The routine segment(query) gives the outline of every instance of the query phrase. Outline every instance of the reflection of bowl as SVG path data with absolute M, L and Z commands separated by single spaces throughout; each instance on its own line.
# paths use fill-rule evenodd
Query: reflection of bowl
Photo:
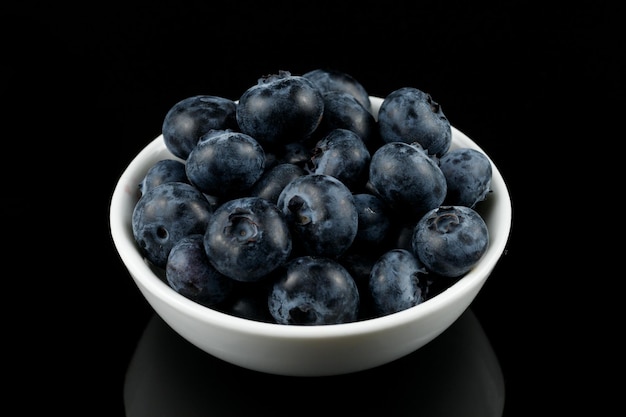
M 201 349 L 225 361 L 254 370 L 277 374 L 299 376 L 319 376 L 340 374 L 364 370 L 387 363 L 410 353 L 430 342 L 455 321 L 469 306 L 480 290 L 503 253 L 509 236 L 512 214 L 510 197 L 503 178 L 494 163 L 491 186 L 493 191 L 477 208 L 487 223 L 490 235 L 490 245 L 485 255 L 473 269 L 449 288 L 429 300 L 409 309 L 382 317 L 344 324 L 309 326 L 282 325 L 249 320 L 229 315 L 200 305 L 174 291 L 141 255 L 133 237 L 131 226 L 131 215 L 137 199 L 137 187 L 149 168 L 159 159 L 174 158 L 164 145 L 163 137 L 159 136 L 145 147 L 134 159 L 123 173 L 113 193 L 110 209 L 110 224 L 112 237 L 121 258 L 141 292 L 154 309 L 176 332 Z M 464 134 L 453 127 L 452 148 L 463 147 L 481 148 Z M 383 100 L 372 96 L 373 111 L 377 111 Z
M 352 414 L 377 413 L 394 416 L 411 415 L 438 415 L 450 417 L 501 417 L 503 412 L 505 396 L 504 382 L 499 363 L 478 321 L 469 308 L 437 339 L 415 352 L 384 366 L 352 374 L 315 378 L 299 378 L 261 373 L 241 368 L 207 355 L 180 337 L 155 314 L 149 322 L 127 369 L 124 391 L 124 401 L 127 417 L 163 415 L 163 410 L 172 410 L 172 414 L 180 417 L 202 415 L 255 415 L 272 414 L 279 415 L 312 414 L 327 415 L 329 404 L 337 401 L 349 406 Z

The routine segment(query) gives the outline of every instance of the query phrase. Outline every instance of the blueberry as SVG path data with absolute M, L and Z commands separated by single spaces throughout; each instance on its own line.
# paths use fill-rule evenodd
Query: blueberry
M 302 175 L 306 174 L 305 170 L 300 166 L 290 163 L 281 163 L 264 172 L 260 179 L 256 182 L 250 191 L 250 195 L 264 198 L 277 205 L 278 198 L 284 187 L 292 180 Z
M 369 286 L 372 296 L 374 312 L 380 316 L 386 315 L 401 311 L 422 303 L 425 299 L 428 286 L 427 277 L 428 271 L 421 261 L 410 251 L 405 249 L 391 249 L 383 254 L 375 263 L 370 271 Z
M 271 284 L 269 279 L 255 282 L 244 282 L 230 280 L 236 284 L 225 302 L 217 306 L 220 311 L 238 317 L 262 322 L 275 323 L 273 316 L 269 313 L 268 296 Z
M 404 223 L 392 222 L 392 227 L 390 227 L 390 231 L 388 233 L 388 239 L 390 242 L 389 244 L 394 248 L 399 248 L 403 249 L 412 250 L 411 243 L 416 222 Z
M 269 151 L 282 146 L 290 142 L 304 141 L 310 137 L 319 125 L 323 114 L 324 104 L 321 92 L 310 80 L 301 76 L 292 75 L 287 71 L 280 71 L 279 73 L 260 78 L 257 84 L 247 89 L 239 98 L 236 114 L 236 118 L 241 131 L 253 137 L 260 142 L 263 147 Z
M 440 105 L 428 94 L 416 88 L 408 87 L 403 87 L 392 92 L 386 96 L 381 104 L 378 115 L 378 123 L 380 135 L 383 142 L 388 143 L 397 141 L 407 143 L 417 142 L 426 150 L 429 155 L 441 156 L 449 150 L 452 138 L 450 122 L 444 114 Z
M 352 322 L 357 320 L 359 311 L 359 293 L 355 281 L 346 269 L 337 261 L 324 257 L 303 256 L 292 259 L 285 265 L 283 274 L 274 282 L 268 298 L 268 305 L 271 314 L 278 324 L 293 325 L 325 325 Z
M 371 293 L 369 289 L 369 278 L 371 270 L 379 255 L 373 255 L 367 251 L 357 250 L 353 246 L 337 260 L 345 267 L 356 283 L 359 293 L 359 320 L 370 318 L 377 316 L 373 308 L 373 301 Z
M 463 205 L 474 208 L 478 202 L 483 201 L 491 190 L 492 167 L 490 162 L 486 155 L 480 151 L 472 148 L 458 148 L 448 152 L 440 158 L 439 163 L 440 167 L 446 178 L 447 186 L 447 195 L 444 201 L 444 205 Z
M 204 248 L 204 239 L 203 234 L 193 234 L 182 238 L 173 246 L 169 254 L 165 270 L 167 283 L 180 294 L 198 303 L 208 307 L 214 307 L 225 301 L 231 293 L 234 287 L 233 280 L 220 273 L 210 264 Z
M 386 238 L 391 226 L 391 220 L 389 216 L 388 208 L 382 199 L 372 194 L 366 193 L 356 193 L 354 196 L 358 214 L 358 230 L 355 239 L 355 243 L 370 245 L 381 245 Z
M 289 142 L 282 148 L 282 152 L 278 153 L 278 163 L 288 163 L 296 165 L 304 168 L 309 161 L 311 156 L 311 151 L 310 147 L 303 142 Z
M 252 137 L 243 133 L 229 130 L 223 131 L 214 130 L 203 135 L 194 149 L 190 152 L 186 164 L 186 172 L 190 182 L 204 193 L 219 197 L 238 197 L 244 195 L 263 174 L 265 167 L 265 153 L 260 144 Z
M 324 104 L 324 112 L 322 120 L 318 129 L 319 134 L 324 134 L 334 129 L 341 128 L 347 129 L 356 133 L 368 147 L 374 143 L 374 138 L 378 133 L 378 125 L 372 113 L 366 108 L 351 94 L 341 91 L 329 91 L 323 94 Z
M 484 255 L 489 245 L 489 233 L 486 224 L 481 216 L 473 209 L 466 206 L 441 206 L 426 213 L 416 224 L 411 241 L 413 253 L 425 264 L 428 270 L 445 277 L 460 277 L 473 268 Z
M 166 146 L 172 154 L 182 159 L 186 159 L 188 155 L 195 146 L 202 135 L 213 129 L 237 129 L 236 112 L 236 103 L 232 100 L 217 96 L 207 95 L 197 95 L 183 99 L 170 108 L 166 114 L 162 126 L 162 134 Z
M 210 261 L 215 268 L 223 274 L 238 281 L 253 282 L 260 280 L 283 264 L 291 254 L 292 244 L 291 235 L 284 216 L 277 206 L 264 198 L 248 196 L 234 199 L 225 202 L 215 210 L 206 229 L 204 241 L 205 249 Z
M 350 188 L 363 184 L 367 181 L 368 169 L 371 158 L 370 154 L 362 139 L 354 132 L 347 129 L 338 128 L 332 130 L 316 144 L 311 159 L 311 167 L 310 169 L 312 173 L 330 175 L 338 179 Z
M 198 233 L 204 233 L 212 215 L 213 209 L 209 202 L 201 192 L 190 184 L 181 182 L 166 182 L 151 189 L 138 200 L 133 210 L 131 223 L 134 237 L 143 255 L 154 265 L 161 268 L 165 268 L 169 254 L 173 246 L 182 238 L 188 235 Z
M 447 191 L 446 179 L 435 159 L 430 157 L 419 145 L 414 145 L 401 142 L 391 142 L 379 147 L 372 157 L 369 169 L 369 182 L 376 191 L 377 195 L 408 223 L 415 221 L 428 211 L 441 205 L 445 198 Z
M 317 68 L 301 75 L 310 80 L 324 93 L 330 91 L 338 91 L 347 93 L 355 97 L 362 106 L 369 111 L 371 110 L 371 101 L 368 93 L 362 84 L 351 75 L 342 71 L 336 69 L 322 68 Z
M 150 167 L 143 179 L 139 184 L 139 188 L 141 195 L 145 194 L 148 191 L 161 183 L 174 181 L 181 182 L 189 182 L 185 170 L 185 164 L 179 160 L 169 159 L 158 160 L 152 167 Z
M 369 278 L 371 270 L 377 258 L 369 255 L 362 251 L 356 251 L 351 249 L 345 253 L 339 258 L 337 259 L 340 264 L 346 268 L 357 284 L 358 287 L 367 287 L 369 283 Z
M 285 215 L 294 239 L 308 255 L 338 257 L 347 250 L 353 242 L 358 230 L 358 214 L 352 193 L 348 187 L 335 177 L 323 174 L 308 174 L 296 178 L 287 184 L 279 196 L 277 204 L 279 208 Z

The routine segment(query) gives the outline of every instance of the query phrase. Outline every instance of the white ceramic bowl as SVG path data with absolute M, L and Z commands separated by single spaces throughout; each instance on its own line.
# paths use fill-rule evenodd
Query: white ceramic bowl
M 510 196 L 506 185 L 496 165 L 492 162 L 492 191 L 477 209 L 486 221 L 490 234 L 490 245 L 485 255 L 475 267 L 453 285 L 431 299 L 409 309 L 382 317 L 344 324 L 316 326 L 303 326 L 272 324 L 235 317 L 200 305 L 177 293 L 159 277 L 140 253 L 134 240 L 131 225 L 131 215 L 138 196 L 137 187 L 149 168 L 159 159 L 175 158 L 166 148 L 161 135 L 146 146 L 131 162 L 121 176 L 112 195 L 110 210 L 110 227 L 113 241 L 121 258 L 142 294 L 158 315 L 181 336 L 202 350 L 220 359 L 242 367 L 267 373 L 295 376 L 323 376 L 345 374 L 371 368 L 391 362 L 418 349 L 431 341 L 449 327 L 467 309 L 483 286 L 505 249 L 511 228 L 512 216 Z M 470 147 L 484 151 L 473 141 L 453 126 L 452 148 Z M 372 97 L 373 113 L 378 112 L 382 98 Z

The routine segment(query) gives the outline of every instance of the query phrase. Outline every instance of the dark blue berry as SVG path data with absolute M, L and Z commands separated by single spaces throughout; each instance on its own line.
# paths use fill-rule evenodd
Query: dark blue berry
M 287 184 L 279 196 L 277 204 L 280 210 L 284 213 L 293 236 L 294 242 L 304 249 L 305 254 L 317 256 L 338 257 L 348 249 L 353 242 L 358 230 L 358 212 L 350 189 L 338 179 L 332 176 L 323 174 L 308 174 L 296 178 Z
M 180 239 L 188 235 L 197 233 L 204 234 L 213 210 L 207 198 L 196 188 L 190 184 L 181 182 L 166 182 L 151 189 L 140 198 L 134 208 L 132 215 L 132 228 L 134 237 L 143 255 L 153 264 L 161 268 L 165 268 L 170 250 Z
M 426 279 L 428 271 L 422 263 L 412 252 L 405 249 L 391 249 L 382 255 L 373 266 L 370 273 L 369 286 L 372 296 L 374 312 L 379 316 L 386 315 L 401 311 L 422 303 L 425 299 L 428 284 Z
M 320 90 L 309 80 L 301 76 L 292 75 L 287 71 L 280 71 L 279 73 L 260 78 L 257 84 L 246 90 L 239 99 L 236 114 L 237 121 L 241 131 L 255 138 L 268 151 L 281 147 L 288 143 L 303 141 L 309 138 L 320 124 L 324 108 L 324 103 Z
M 139 186 L 139 190 L 142 195 L 154 187 L 163 183 L 175 181 L 180 182 L 189 182 L 185 170 L 185 164 L 179 160 L 169 159 L 158 160 L 152 167 L 150 167 Z
M 419 145 L 413 145 L 402 142 L 391 142 L 379 147 L 372 157 L 369 169 L 369 182 L 376 192 L 394 212 L 405 218 L 406 224 L 415 221 L 428 211 L 442 204 L 445 198 L 447 190 L 446 180 L 435 159 L 431 158 Z
M 166 146 L 172 154 L 182 159 L 186 159 L 188 155 L 196 145 L 201 136 L 210 130 L 237 129 L 236 112 L 236 103 L 232 100 L 217 96 L 207 95 L 199 95 L 188 97 L 178 102 L 167 111 L 162 127 L 163 138 Z
M 355 243 L 367 245 L 381 245 L 386 238 L 391 227 L 391 220 L 389 216 L 389 210 L 383 200 L 375 195 L 367 193 L 356 193 L 354 197 L 359 219 L 359 224 L 357 234 L 355 238 Z
M 278 198 L 284 187 L 292 180 L 302 175 L 306 175 L 306 171 L 300 166 L 290 163 L 281 163 L 264 172 L 260 179 L 256 182 L 250 191 L 250 195 L 264 198 L 276 204 L 277 204 Z
M 337 261 L 323 257 L 302 256 L 293 259 L 285 265 L 283 274 L 275 281 L 268 298 L 269 311 L 278 324 L 295 325 L 322 325 L 346 323 L 356 321 L 359 313 L 359 294 L 357 286 L 354 280 L 347 270 Z
M 447 195 L 444 201 L 444 205 L 463 205 L 474 208 L 478 202 L 483 201 L 491 190 L 492 167 L 490 162 L 486 155 L 480 151 L 472 148 L 458 148 L 450 151 L 440 158 L 439 163 L 440 167 L 446 178 L 447 186 Z
M 369 152 L 362 139 L 354 132 L 347 129 L 338 128 L 330 131 L 325 137 L 318 141 L 313 151 L 310 169 L 312 173 L 330 175 L 338 179 L 350 188 L 354 188 L 358 186 L 364 185 L 367 180 L 368 170 L 371 157 Z
M 319 68 L 310 71 L 303 74 L 304 77 L 312 81 L 323 93 L 331 91 L 335 91 L 344 92 L 349 94 L 356 98 L 359 103 L 367 110 L 371 110 L 371 102 L 369 94 L 362 84 L 351 75 L 337 69 Z
M 484 255 L 489 245 L 489 234 L 487 226 L 482 217 L 473 209 L 466 206 L 443 206 L 434 209 L 425 214 L 416 224 L 412 238 L 412 251 L 422 262 L 428 270 L 445 277 L 458 277 L 466 273 L 473 268 Z
M 374 143 L 374 139 L 378 133 L 378 126 L 373 114 L 358 101 L 355 97 L 348 93 L 340 91 L 329 91 L 323 94 L 324 104 L 324 112 L 322 120 L 318 130 L 318 135 L 322 135 L 334 129 L 341 128 L 350 130 L 356 133 L 367 146 Z
M 291 236 L 288 226 L 282 213 L 275 204 L 261 197 L 252 197 L 248 196 L 230 200 L 224 203 L 216 209 L 211 218 L 204 234 L 205 249 L 210 261 L 216 269 L 225 275 L 238 281 L 249 282 L 258 281 L 283 264 L 291 254 L 292 244 Z
M 397 141 L 407 143 L 417 142 L 426 150 L 429 155 L 442 156 L 450 148 L 452 137 L 451 126 L 449 121 L 444 114 L 440 105 L 428 94 L 416 88 L 405 87 L 396 90 L 387 95 L 381 104 L 378 115 L 379 130 L 382 141 L 386 143 Z
M 191 183 L 204 193 L 218 197 L 234 198 L 245 195 L 263 173 L 265 168 L 265 154 L 263 149 L 257 141 L 249 135 L 239 132 L 227 130 L 228 131 L 211 131 L 202 136 L 197 145 L 189 154 L 186 164 L 187 177 Z
M 235 285 L 226 301 L 218 306 L 219 310 L 227 314 L 246 319 L 270 323 L 276 323 L 269 311 L 268 300 L 268 296 L 271 284 L 269 279 L 255 282 L 248 282 L 234 281 Z
M 205 251 L 203 234 L 193 234 L 182 238 L 174 245 L 168 257 L 165 271 L 168 284 L 180 294 L 204 306 L 213 307 L 218 305 L 226 300 L 233 290 L 234 284 L 233 280 L 220 273 L 211 265 Z

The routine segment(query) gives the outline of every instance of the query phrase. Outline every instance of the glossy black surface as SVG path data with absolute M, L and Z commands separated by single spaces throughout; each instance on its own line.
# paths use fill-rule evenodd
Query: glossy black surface
M 259 373 L 231 365 L 203 353 L 180 337 L 157 316 L 152 316 L 139 341 L 128 368 L 124 384 L 124 404 L 129 417 L 154 416 L 165 410 L 175 410 L 177 417 L 197 416 L 198 410 L 210 410 L 213 416 L 287 414 L 303 407 L 309 415 L 324 415 L 339 404 L 349 406 L 350 412 L 358 414 L 378 413 L 395 416 L 440 415 L 451 417 L 500 417 L 504 408 L 505 398 L 504 377 L 494 352 L 471 308 L 465 312 L 446 332 L 422 349 L 392 363 L 373 369 L 340 376 L 311 378 L 285 377 Z
M 604 300 L 608 279 L 596 285 L 597 273 L 587 274 L 586 269 L 607 258 L 590 256 L 591 247 L 602 247 L 607 240 L 584 238 L 586 231 L 611 228 L 606 220 L 588 220 L 599 195 L 585 185 L 595 169 L 602 173 L 605 148 L 614 146 L 617 137 L 604 134 L 612 99 L 620 98 L 618 19 L 606 1 L 552 9 L 516 2 L 452 7 L 448 2 L 418 2 L 404 8 L 390 3 L 286 3 L 278 9 L 260 3 L 198 2 L 186 4 L 90 4 L 90 8 L 56 4 L 3 6 L 1 36 L 2 46 L 3 156 L 16 164 L 4 174 L 3 212 L 7 224 L 19 228 L 6 235 L 4 288 L 4 343 L 9 403 L 25 409 L 36 406 L 63 415 L 141 416 L 225 415 L 231 408 L 249 415 L 278 403 L 275 415 L 298 414 L 299 410 L 281 408 L 297 399 L 304 409 L 323 410 L 327 401 L 343 401 L 346 406 L 383 415 L 505 416 L 564 415 L 566 409 L 598 416 L 613 397 L 596 370 L 615 368 L 598 363 L 607 356 L 592 353 L 583 343 L 604 346 L 600 324 L 619 314 L 594 315 L 600 310 L 585 308 L 596 299 Z M 213 94 L 235 99 L 261 76 L 283 70 L 301 73 L 320 67 L 338 68 L 357 78 L 373 96 L 384 96 L 395 89 L 409 85 L 431 93 L 453 125 L 475 140 L 493 159 L 509 187 L 513 205 L 513 226 L 507 250 L 482 290 L 462 319 L 425 349 L 388 366 L 357 375 L 320 380 L 297 381 L 243 371 L 201 354 L 163 327 L 130 278 L 112 244 L 108 227 L 108 209 L 112 191 L 122 170 L 143 147 L 159 134 L 165 113 L 176 101 L 195 94 Z M 571 212 L 584 225 L 572 227 Z

